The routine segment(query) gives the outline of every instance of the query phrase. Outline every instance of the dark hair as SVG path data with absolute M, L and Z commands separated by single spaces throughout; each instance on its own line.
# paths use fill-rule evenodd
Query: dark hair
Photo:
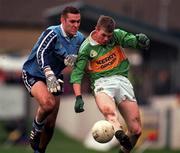
M 107 16 L 101 15 L 98 20 L 97 23 L 96 27 L 99 28 L 104 28 L 105 31 L 109 33 L 112 33 L 115 28 L 115 24 L 116 24 L 113 18 L 109 16 Z
M 81 13 L 80 12 L 80 10 L 75 7 L 71 6 L 69 6 L 65 7 L 62 11 L 61 16 L 66 17 L 68 13 L 77 14 Z

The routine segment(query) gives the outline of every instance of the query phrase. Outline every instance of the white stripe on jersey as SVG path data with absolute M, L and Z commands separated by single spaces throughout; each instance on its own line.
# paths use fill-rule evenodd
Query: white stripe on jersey
M 37 60 L 41 68 L 45 67 L 44 66 L 44 61 L 43 56 L 45 51 L 49 45 L 57 35 L 56 34 L 52 37 L 49 38 L 51 38 L 47 44 L 46 38 L 47 39 L 53 32 L 53 30 L 51 30 L 42 41 L 37 50 L 36 56 L 37 58 Z M 44 50 L 41 50 L 41 46 L 43 49 Z M 39 55 L 40 53 L 40 58 L 38 57 Z M 45 46 L 42 45 L 45 44 Z M 41 64 L 40 62 L 41 60 Z
M 90 43 L 88 38 L 84 40 L 80 47 L 79 52 L 82 52 L 80 51 L 84 49 L 84 47 L 85 47 Z
M 24 70 L 23 69 L 22 74 L 23 74 L 22 77 L 23 80 L 25 85 L 29 92 L 31 91 L 31 85 L 28 83 L 26 71 Z

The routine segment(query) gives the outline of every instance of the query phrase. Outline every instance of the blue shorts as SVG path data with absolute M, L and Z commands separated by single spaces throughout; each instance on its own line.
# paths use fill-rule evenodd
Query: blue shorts
M 29 92 L 32 97 L 31 90 L 32 87 L 36 82 L 40 81 L 44 82 L 46 85 L 46 79 L 44 78 L 33 76 L 29 74 L 29 73 L 24 70 L 22 72 L 22 79 L 24 83 L 25 86 Z M 57 96 L 63 93 L 64 92 L 64 88 L 63 84 L 60 84 L 61 90 L 61 91 L 55 93 L 51 93 L 56 96 Z M 58 75 L 60 76 L 56 76 L 58 80 L 59 79 L 63 80 L 63 74 Z

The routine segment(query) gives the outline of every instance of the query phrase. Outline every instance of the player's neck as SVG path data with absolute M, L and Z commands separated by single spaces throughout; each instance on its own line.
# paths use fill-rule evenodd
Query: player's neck
M 96 31 L 93 31 L 91 35 L 91 38 L 98 43 L 98 39 L 96 33 Z

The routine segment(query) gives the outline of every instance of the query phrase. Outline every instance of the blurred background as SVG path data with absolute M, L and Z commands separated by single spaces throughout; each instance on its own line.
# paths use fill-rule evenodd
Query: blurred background
M 21 80 L 21 71 L 22 65 L 42 31 L 50 25 L 59 24 L 59 16 L 62 9 L 67 5 L 72 5 L 78 7 L 81 11 L 82 18 L 80 31 L 87 35 L 94 27 L 99 15 L 111 15 L 116 21 L 118 27 L 133 33 L 145 33 L 151 40 L 151 48 L 147 51 L 143 51 L 128 49 L 126 52 L 131 63 L 131 67 L 129 77 L 134 87 L 136 95 L 141 111 L 143 126 L 143 134 L 137 145 L 137 149 L 133 152 L 142 153 L 149 153 L 154 152 L 171 153 L 180 152 L 180 126 L 178 122 L 180 119 L 180 24 L 179 16 L 180 12 L 179 5 L 180 7 L 180 0 L 153 0 L 149 1 L 145 0 L 97 0 L 96 2 L 91 0 L 37 0 L 28 1 L 24 0 L 0 0 L 0 153 L 14 153 L 19 152 L 23 153 L 25 147 L 25 152 L 32 152 L 27 144 L 29 129 L 37 106 L 33 99 L 29 96 L 24 87 Z M 85 112 L 81 114 L 75 114 L 73 108 L 75 99 L 72 92 L 72 88 L 69 82 L 70 69 L 64 69 L 65 88 L 65 92 L 61 99 L 61 106 L 57 121 L 57 127 L 55 135 L 46 153 L 55 153 L 61 150 L 65 153 L 76 153 L 80 152 L 84 153 L 113 152 L 117 152 L 117 143 L 114 139 L 109 143 L 102 145 L 93 141 L 90 132 L 92 126 L 94 122 L 103 118 L 97 109 L 92 96 L 88 78 L 86 77 L 83 84 L 83 91 L 85 103 Z

